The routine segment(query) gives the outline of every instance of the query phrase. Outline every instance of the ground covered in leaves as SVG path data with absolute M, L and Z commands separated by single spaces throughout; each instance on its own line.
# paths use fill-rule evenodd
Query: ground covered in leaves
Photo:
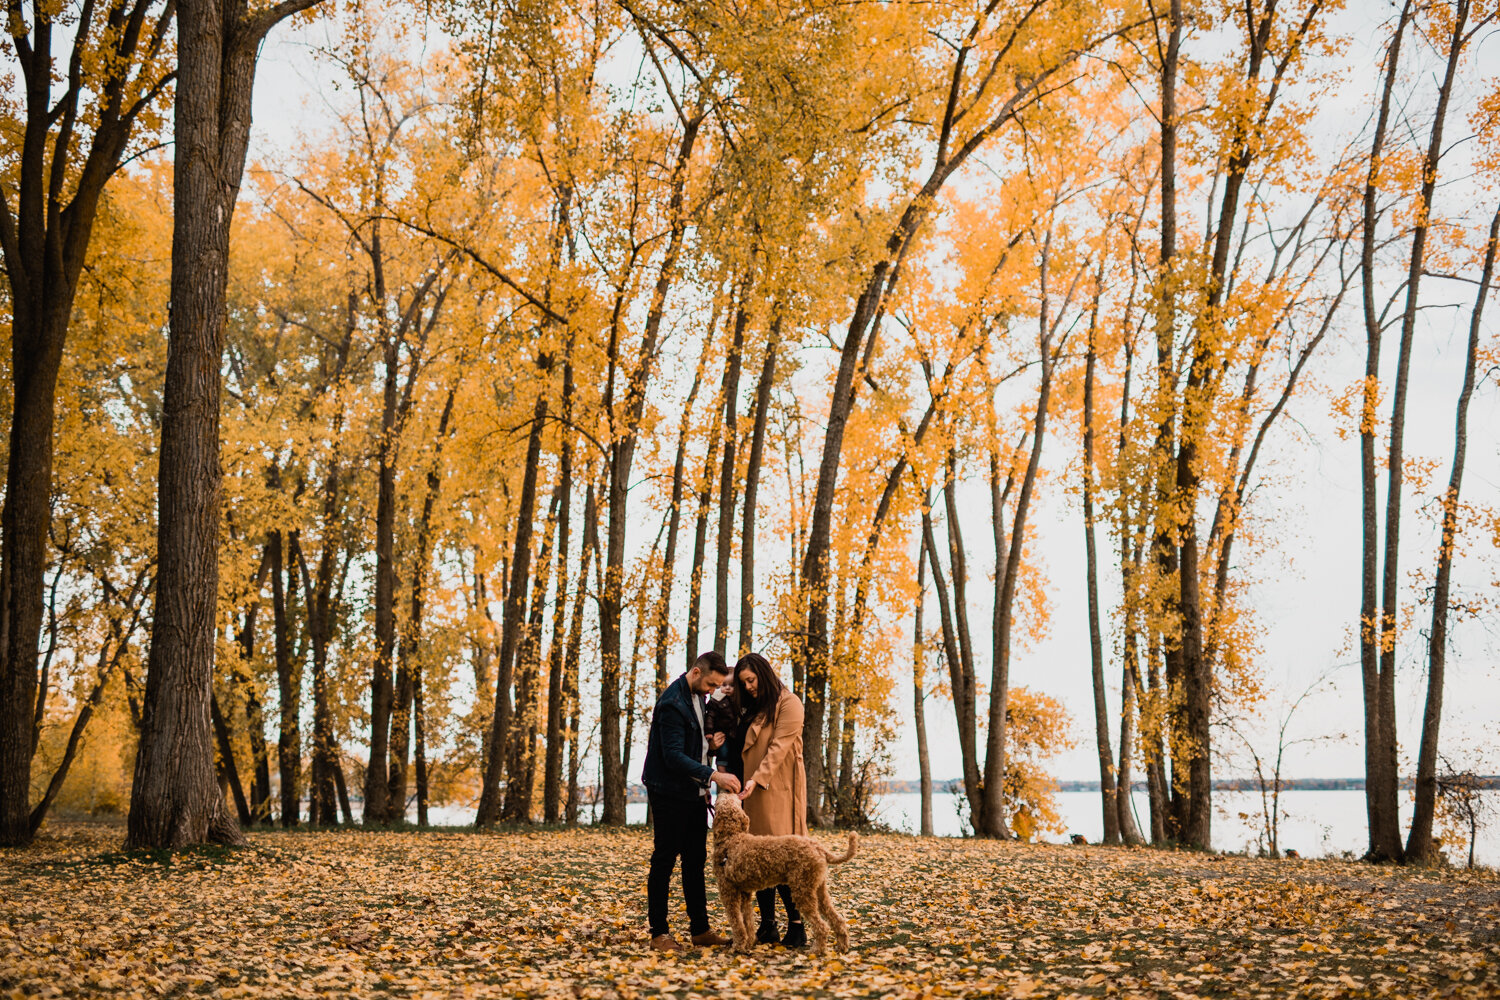
M 876 836 L 863 839 L 856 860 L 832 870 L 833 893 L 850 921 L 854 951 L 824 958 L 763 946 L 747 957 L 712 948 L 663 957 L 646 950 L 644 881 L 651 840 L 645 831 L 541 831 L 529 833 L 341 832 L 251 833 L 251 849 L 164 855 L 112 853 L 123 833 L 118 827 L 52 826 L 30 850 L 0 852 L 0 996 L 261 996 L 540 997 L 753 996 L 1270 997 L 1500 997 L 1500 876 L 1493 872 L 1405 871 L 1332 861 L 1268 861 L 1149 851 Z M 710 913 L 723 926 L 711 888 Z

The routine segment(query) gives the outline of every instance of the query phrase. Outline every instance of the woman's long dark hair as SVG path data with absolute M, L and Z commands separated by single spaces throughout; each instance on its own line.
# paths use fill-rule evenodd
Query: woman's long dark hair
M 746 726 L 761 715 L 766 715 L 769 722 L 774 720 L 775 709 L 784 687 L 779 677 L 764 656 L 754 652 L 743 655 L 737 662 L 734 671 L 735 696 L 740 707 L 742 725 Z M 757 695 L 752 699 L 745 690 L 740 673 L 747 669 L 751 670 L 757 678 Z

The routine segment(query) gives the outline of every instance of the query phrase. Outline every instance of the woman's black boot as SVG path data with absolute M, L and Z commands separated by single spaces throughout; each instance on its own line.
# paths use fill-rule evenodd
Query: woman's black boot
M 790 922 L 786 934 L 781 940 L 781 944 L 788 948 L 802 948 L 807 946 L 807 940 L 804 923 L 798 920 Z
M 775 889 L 761 890 L 755 894 L 760 915 L 760 921 L 756 936 L 757 943 L 764 944 L 776 944 L 780 939 L 775 917 Z

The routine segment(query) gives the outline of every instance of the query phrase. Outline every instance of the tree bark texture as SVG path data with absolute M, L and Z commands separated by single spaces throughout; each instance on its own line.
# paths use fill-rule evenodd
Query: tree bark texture
M 143 715 L 127 827 L 127 848 L 177 848 L 207 840 L 236 844 L 244 840 L 215 782 L 210 717 L 218 586 L 218 534 L 222 488 L 219 461 L 219 422 L 229 233 L 249 139 L 251 100 L 259 45 L 271 26 L 317 0 L 290 0 L 250 16 L 241 0 L 222 6 L 219 0 L 184 0 L 177 9 L 179 62 L 174 131 L 174 210 L 170 327 L 159 464 L 157 553 L 159 565 Z

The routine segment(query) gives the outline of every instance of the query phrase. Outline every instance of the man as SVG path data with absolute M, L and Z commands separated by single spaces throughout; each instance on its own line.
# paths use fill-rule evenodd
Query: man
M 693 945 L 727 945 L 731 941 L 711 931 L 707 915 L 705 884 L 708 796 L 711 783 L 732 793 L 739 791 L 739 780 L 729 772 L 717 771 L 707 763 L 709 745 L 703 734 L 704 697 L 728 678 L 729 670 L 721 653 L 711 651 L 700 654 L 690 669 L 666 688 L 653 711 L 642 778 L 647 790 L 654 827 L 654 844 L 648 879 L 648 912 L 652 950 L 668 952 L 682 951 L 683 946 L 669 933 L 667 920 L 670 877 L 680 855 L 682 864 L 681 881 Z

